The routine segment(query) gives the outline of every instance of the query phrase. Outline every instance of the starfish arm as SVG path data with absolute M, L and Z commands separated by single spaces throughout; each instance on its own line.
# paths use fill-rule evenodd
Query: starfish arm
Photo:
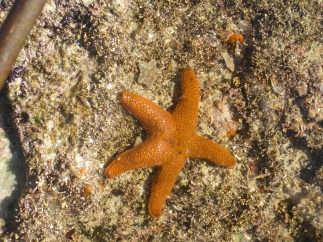
M 133 148 L 122 153 L 115 159 L 109 164 L 105 171 L 105 175 L 109 178 L 113 178 L 127 171 L 134 170 L 142 167 L 151 166 L 159 166 L 167 159 L 170 154 L 169 149 L 170 151 L 170 145 L 167 141 L 151 140 L 148 138 L 146 141 L 138 145 Z
M 219 166 L 232 167 L 235 165 L 236 161 L 234 157 L 229 153 L 229 151 L 218 144 L 212 141 L 200 136 L 196 135 L 196 136 L 191 142 L 189 148 L 189 157 L 192 158 L 201 158 L 206 159 Z
M 182 94 L 175 108 L 172 113 L 175 120 L 185 120 L 188 125 L 194 127 L 194 131 L 196 124 L 196 119 L 198 112 L 198 107 L 200 95 L 199 94 L 199 82 L 195 75 L 193 68 L 187 68 L 183 70 L 181 79 L 182 89 Z
M 169 131 L 173 127 L 169 124 L 174 123 L 171 114 L 164 110 L 160 107 L 149 100 L 136 94 L 129 92 L 122 92 L 119 97 L 122 104 L 132 115 L 138 119 L 149 132 L 151 134 L 157 134 L 162 132 L 166 130 Z
M 185 68 L 182 73 L 181 79 L 182 89 L 182 95 L 184 99 L 194 96 L 194 101 L 198 103 L 199 99 L 199 82 L 197 78 L 193 69 L 189 67 L 190 68 Z
M 155 218 L 159 217 L 162 213 L 162 209 L 167 197 L 170 193 L 173 187 L 182 168 L 183 167 L 176 167 L 169 165 L 162 165 L 158 170 L 154 178 L 151 191 L 151 195 L 149 200 L 148 209 L 150 215 L 154 218 Z

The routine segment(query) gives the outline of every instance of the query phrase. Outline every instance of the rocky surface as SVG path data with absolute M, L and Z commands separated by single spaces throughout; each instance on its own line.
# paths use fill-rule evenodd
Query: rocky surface
M 24 162 L 19 143 L 14 137 L 15 132 L 10 128 L 6 121 L 6 115 L 0 109 L 0 187 L 1 185 L 0 194 L 0 219 L 1 233 L 5 233 L 8 232 L 8 227 L 13 226 L 16 214 L 16 204 L 23 186 L 26 181 Z
M 17 205 L 18 214 L 14 226 L 2 225 L 3 236 L 9 240 L 42 241 L 64 240 L 91 241 L 323 241 L 323 160 L 323 42 L 322 1 L 236 1 L 230 0 L 206 1 L 135 1 L 119 0 L 53 1 L 48 2 L 42 15 L 22 51 L 6 87 L 2 92 L 1 107 L 10 114 L 12 123 L 16 128 L 26 161 L 28 182 Z M 133 145 L 135 138 L 145 134 L 141 125 L 124 110 L 117 98 L 119 91 L 129 90 L 144 96 L 166 109 L 170 109 L 178 99 L 179 75 L 182 67 L 193 66 L 200 81 L 201 97 L 197 129 L 198 133 L 227 147 L 237 158 L 237 165 L 232 169 L 217 167 L 204 160 L 189 160 L 168 199 L 161 218 L 156 221 L 148 216 L 147 207 L 150 186 L 155 167 L 132 171 L 107 181 L 103 174 L 104 168 L 115 156 Z M 241 33 L 245 39 L 243 43 L 228 41 L 231 35 Z M 2 8 L 0 14 L 2 21 L 9 8 Z M 232 131 L 232 124 L 238 124 L 238 131 Z

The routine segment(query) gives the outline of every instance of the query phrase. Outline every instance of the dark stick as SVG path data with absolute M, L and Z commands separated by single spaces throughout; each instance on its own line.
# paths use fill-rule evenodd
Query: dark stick
M 1 90 L 19 53 L 21 49 L 24 45 L 27 37 L 35 23 L 38 16 L 41 12 L 46 0 L 16 0 L 13 6 L 3 24 L 0 30 L 0 90 Z

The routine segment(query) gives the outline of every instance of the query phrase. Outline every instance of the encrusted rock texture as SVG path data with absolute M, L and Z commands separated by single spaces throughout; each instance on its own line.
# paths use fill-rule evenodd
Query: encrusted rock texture
M 20 241 L 234 241 L 323 241 L 323 39 L 322 0 L 307 1 L 303 0 L 282 1 L 278 0 L 194 0 L 176 1 L 82 0 L 50 0 L 25 44 L 3 92 L 1 103 L 7 108 L 20 140 L 26 162 L 28 182 L 17 205 L 17 217 L 2 228 L 4 239 Z M 147 210 L 151 182 L 156 168 L 145 168 L 123 174 L 111 180 L 105 178 L 104 169 L 116 156 L 133 145 L 136 138 L 145 139 L 145 130 L 122 106 L 118 100 L 118 93 L 125 90 L 136 92 L 170 111 L 178 99 L 181 69 L 188 66 L 193 67 L 200 82 L 201 97 L 198 118 L 197 133 L 218 143 L 230 150 L 237 160 L 236 166 L 231 169 L 216 166 L 205 160 L 188 160 L 164 207 L 162 217 L 152 220 Z M 243 34 L 244 43 L 227 41 L 231 34 Z M 9 9 L 3 4 L 0 14 L 2 22 Z

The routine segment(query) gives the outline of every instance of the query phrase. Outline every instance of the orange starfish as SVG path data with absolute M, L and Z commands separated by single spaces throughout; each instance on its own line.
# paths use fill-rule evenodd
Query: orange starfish
M 215 164 L 222 166 L 231 167 L 235 165 L 235 159 L 227 150 L 216 143 L 200 136 L 196 134 L 196 123 L 198 111 L 199 99 L 199 83 L 192 68 L 188 68 L 183 70 L 181 81 L 182 83 L 182 95 L 175 108 L 172 112 L 168 112 L 145 98 L 130 92 L 122 92 L 119 98 L 124 107 L 143 124 L 148 131 L 146 140 L 139 145 L 121 154 L 114 160 L 109 165 L 104 172 L 108 178 L 113 178 L 127 171 L 136 169 L 147 166 L 160 166 L 154 178 L 148 208 L 150 215 L 155 218 L 162 214 L 162 208 L 168 195 L 169 195 L 179 174 L 182 169 L 187 158 L 201 158 L 209 160 Z

